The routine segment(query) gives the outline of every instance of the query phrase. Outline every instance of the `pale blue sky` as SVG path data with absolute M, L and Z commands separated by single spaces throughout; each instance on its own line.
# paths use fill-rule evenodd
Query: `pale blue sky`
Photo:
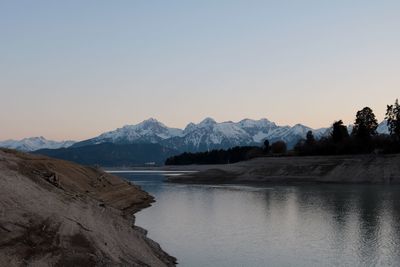
M 351 123 L 357 110 L 365 106 L 373 108 L 378 118 L 383 119 L 386 106 L 400 96 L 400 1 L 323 1 L 235 1 L 231 0 L 195 1 L 53 1 L 32 1 L 0 0 L 0 140 L 41 135 L 54 139 L 84 139 L 126 124 L 133 124 L 153 116 L 169 126 L 183 127 L 190 121 L 197 122 L 209 115 L 219 121 L 265 117 L 280 124 L 302 123 L 314 127 L 326 126 L 338 119 Z

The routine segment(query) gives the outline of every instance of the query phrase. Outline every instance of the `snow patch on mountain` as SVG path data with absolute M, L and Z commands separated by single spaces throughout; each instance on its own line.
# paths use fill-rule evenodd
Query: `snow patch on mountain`
M 268 139 L 268 134 L 261 131 L 260 131 L 253 136 L 253 141 L 257 143 L 261 143 L 262 142 L 266 139 Z

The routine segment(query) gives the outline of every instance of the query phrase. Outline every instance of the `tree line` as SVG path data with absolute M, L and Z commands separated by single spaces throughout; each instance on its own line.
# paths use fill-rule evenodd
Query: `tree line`
M 246 160 L 262 155 L 263 151 L 260 147 L 252 146 L 239 146 L 224 150 L 222 149 L 203 152 L 193 153 L 186 152 L 182 154 L 168 158 L 165 163 L 167 165 L 180 165 L 203 164 L 225 164 L 234 163 Z
M 306 138 L 299 141 L 294 150 L 295 154 L 300 155 L 331 155 L 352 154 L 381 153 L 385 154 L 390 153 L 400 153 L 400 106 L 396 98 L 395 104 L 387 106 L 385 118 L 389 131 L 389 135 L 383 134 L 378 134 L 377 130 L 378 126 L 378 122 L 371 108 L 366 107 L 357 112 L 353 128 L 350 134 L 342 120 L 335 121 L 332 126 L 332 131 L 329 135 L 318 140 L 315 139 L 311 131 L 307 133 Z
M 285 155 L 287 148 L 286 143 L 282 141 L 277 141 L 271 144 L 266 139 L 261 147 L 257 146 L 239 146 L 227 149 L 217 149 L 209 151 L 193 153 L 187 152 L 171 157 L 166 160 L 165 165 L 180 165 L 203 164 L 227 164 L 234 163 L 247 160 L 258 157 L 267 156 L 276 156 Z

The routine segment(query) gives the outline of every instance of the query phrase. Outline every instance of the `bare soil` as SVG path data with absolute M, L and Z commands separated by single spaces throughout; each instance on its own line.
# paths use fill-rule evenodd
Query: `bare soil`
M 175 266 L 177 260 L 163 251 L 157 243 L 147 238 L 144 230 L 134 226 L 134 213 L 149 206 L 154 200 L 152 196 L 126 181 L 97 169 L 78 165 L 70 162 L 17 152 L 12 150 L 0 149 L 0 266 Z
M 236 183 L 256 184 L 275 183 L 279 184 L 296 183 L 351 183 L 355 184 L 359 183 L 368 184 L 400 184 L 400 155 L 378 155 L 372 154 L 370 155 L 323 156 L 297 157 L 266 157 L 258 158 L 234 164 L 202 166 L 199 172 L 186 174 L 179 176 L 168 177 L 168 181 L 174 183 L 188 183 L 211 184 Z M 193 165 L 192 169 L 197 169 Z

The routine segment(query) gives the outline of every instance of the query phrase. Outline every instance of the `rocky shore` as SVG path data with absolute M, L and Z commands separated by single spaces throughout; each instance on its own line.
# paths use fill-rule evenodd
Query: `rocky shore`
M 242 184 L 257 184 L 274 183 L 278 184 L 299 183 L 351 183 L 355 184 L 359 183 L 370 184 L 400 184 L 400 154 L 394 155 L 357 155 L 335 156 L 290 157 L 267 157 L 259 158 L 234 164 L 222 165 L 210 165 L 198 172 L 185 174 L 180 176 L 169 177 L 167 182 L 176 183 L 217 184 L 227 184 L 231 183 Z
M 159 245 L 146 237 L 146 231 L 134 225 L 134 213 L 149 206 L 154 201 L 153 197 L 134 185 L 117 177 L 94 168 L 85 167 L 65 161 L 21 153 L 12 150 L 0 149 L 0 266 L 176 266 L 176 260 L 161 249 Z

